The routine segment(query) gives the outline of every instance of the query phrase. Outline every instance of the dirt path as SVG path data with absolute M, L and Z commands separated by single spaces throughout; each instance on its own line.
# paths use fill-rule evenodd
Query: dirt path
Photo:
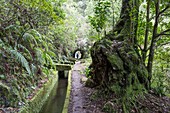
M 74 66 L 72 73 L 72 84 L 71 95 L 70 102 L 69 106 L 68 113 L 103 113 L 99 111 L 98 107 L 95 106 L 95 104 L 92 104 L 90 98 L 91 93 L 92 95 L 93 89 L 85 87 L 82 81 L 82 78 L 85 78 L 85 76 L 81 74 L 81 71 L 84 70 L 84 66 L 82 66 L 80 62 L 76 62 L 76 64 Z
M 79 62 L 77 62 L 74 66 L 72 73 L 72 85 L 70 97 L 70 101 L 69 106 L 68 113 L 105 113 L 101 111 L 103 107 L 106 103 L 106 102 L 110 102 L 110 99 L 101 98 L 95 99 L 92 96 L 92 95 L 97 90 L 89 88 L 85 87 L 82 81 L 83 78 L 83 81 L 86 77 L 80 72 L 86 68 Z M 154 95 L 156 94 L 149 94 L 151 93 L 144 95 L 145 99 L 139 99 L 139 103 L 140 103 L 139 107 L 142 108 L 147 108 L 148 112 L 151 113 L 170 113 L 170 98 L 166 97 L 161 97 Z M 120 106 L 115 103 L 111 103 L 111 105 L 113 105 L 117 108 L 116 111 L 121 111 L 121 108 L 119 108 Z M 114 94 L 110 96 L 111 100 L 114 96 Z M 92 97 L 93 99 L 89 99 Z M 100 94 L 103 95 L 103 94 L 104 93 Z M 139 108 L 138 110 L 140 110 Z M 111 111 L 110 113 L 112 113 Z

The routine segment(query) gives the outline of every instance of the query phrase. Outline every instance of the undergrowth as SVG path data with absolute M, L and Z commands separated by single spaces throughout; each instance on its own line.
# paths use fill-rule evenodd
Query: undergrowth
M 122 113 L 120 112 L 126 113 L 130 113 L 132 112 L 137 113 L 144 112 L 148 111 L 143 109 L 141 110 L 140 110 L 138 105 L 139 98 L 142 99 L 143 99 L 145 94 L 147 94 L 147 91 L 141 83 L 140 85 L 138 81 L 137 81 L 132 84 L 126 87 L 122 87 L 117 84 L 116 83 L 113 87 L 112 85 L 112 92 L 110 89 L 102 88 L 100 87 L 96 92 L 95 91 L 91 97 L 92 100 L 96 100 L 101 99 L 105 100 L 104 106 L 103 106 L 102 110 L 107 113 Z

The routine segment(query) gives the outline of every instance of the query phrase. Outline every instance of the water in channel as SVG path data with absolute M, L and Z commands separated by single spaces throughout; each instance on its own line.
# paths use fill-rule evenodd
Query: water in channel
M 40 112 L 41 113 L 62 113 L 63 108 L 66 96 L 67 90 L 68 79 L 62 78 L 60 78 L 58 82 L 58 84 L 56 84 L 47 101 Z

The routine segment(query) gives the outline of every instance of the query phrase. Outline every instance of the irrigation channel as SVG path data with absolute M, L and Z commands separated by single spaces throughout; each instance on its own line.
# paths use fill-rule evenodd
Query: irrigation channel
M 62 113 L 63 108 L 67 92 L 68 78 L 67 80 L 68 76 L 68 72 L 67 71 L 63 72 L 65 71 L 59 71 L 59 79 L 58 84 L 57 82 L 51 93 L 49 96 L 48 100 L 46 102 L 42 108 L 40 112 L 41 113 Z

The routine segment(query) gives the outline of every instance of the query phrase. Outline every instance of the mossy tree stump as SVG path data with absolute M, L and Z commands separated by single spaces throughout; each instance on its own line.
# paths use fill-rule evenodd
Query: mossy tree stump
M 137 81 L 141 84 L 145 84 L 144 85 L 146 88 L 148 84 L 147 76 L 148 78 L 148 73 L 144 65 L 138 52 L 132 37 L 131 32 L 135 32 L 136 30 L 131 29 L 131 25 L 132 21 L 130 17 L 130 10 L 132 9 L 129 4 L 131 0 L 123 0 L 122 3 L 122 8 L 120 16 L 120 20 L 118 22 L 115 26 L 114 30 L 103 38 L 95 43 L 91 49 L 91 51 L 92 63 L 90 67 L 91 71 L 90 72 L 91 80 L 87 81 L 88 82 L 87 84 L 91 86 L 103 86 L 106 88 L 112 89 L 112 86 L 117 85 L 117 84 L 122 87 L 126 87 L 131 84 L 132 84 Z

